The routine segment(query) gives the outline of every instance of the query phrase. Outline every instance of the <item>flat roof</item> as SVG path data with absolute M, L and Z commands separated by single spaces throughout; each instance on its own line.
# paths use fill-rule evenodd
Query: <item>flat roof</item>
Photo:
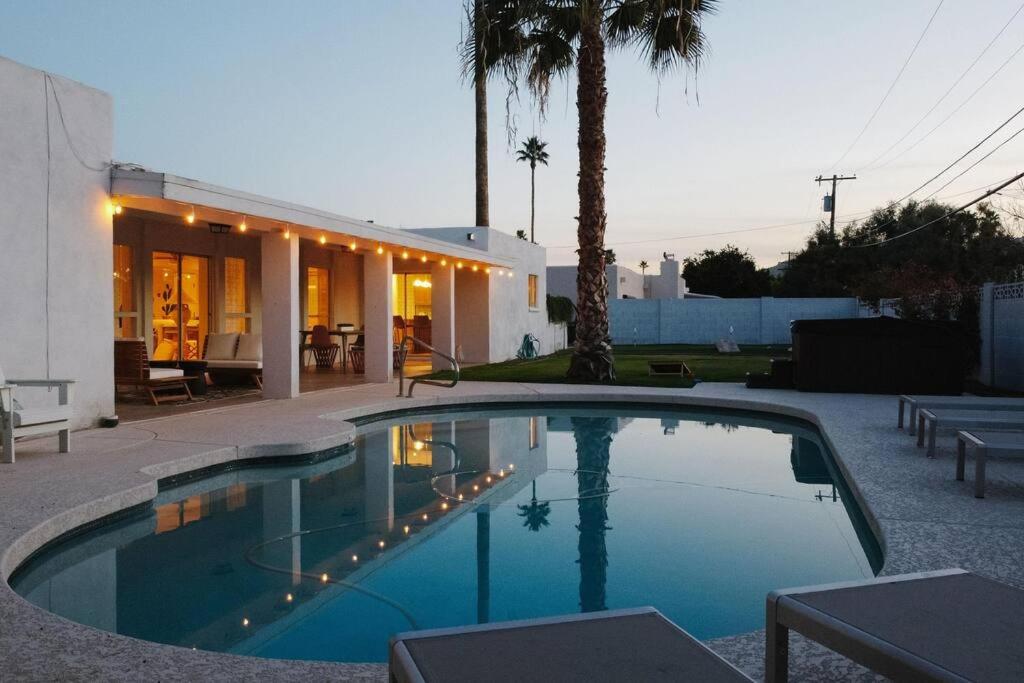
M 385 226 L 340 215 L 317 209 L 178 176 L 139 168 L 114 166 L 111 173 L 111 194 L 124 206 L 162 213 L 181 214 L 184 207 L 194 207 L 199 220 L 233 222 L 225 213 L 244 217 L 247 225 L 258 231 L 269 231 L 285 227 L 298 231 L 301 236 L 313 239 L 324 233 L 340 235 L 359 241 L 363 249 L 372 249 L 379 243 L 400 247 L 411 251 L 416 258 L 421 253 L 429 253 L 507 268 L 514 268 L 519 259 L 500 256 L 481 250 L 425 236 L 421 233 Z M 168 212 L 167 202 L 177 205 L 177 210 Z

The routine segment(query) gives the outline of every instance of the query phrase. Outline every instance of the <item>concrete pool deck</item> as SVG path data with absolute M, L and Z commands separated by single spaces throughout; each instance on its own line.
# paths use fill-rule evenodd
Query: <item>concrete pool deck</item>
M 418 387 L 416 399 L 396 399 L 396 385 L 366 385 L 314 392 L 289 401 L 267 401 L 74 433 L 71 454 L 58 455 L 55 436 L 18 443 L 17 463 L 0 467 L 0 672 L 14 680 L 149 680 L 330 678 L 336 680 L 384 680 L 387 665 L 270 660 L 199 651 L 136 640 L 80 625 L 34 607 L 13 592 L 6 581 L 23 560 L 48 542 L 81 525 L 154 498 L 160 478 L 235 460 L 313 452 L 352 441 L 357 429 L 345 420 L 394 409 L 511 401 L 526 402 L 585 400 L 662 402 L 666 404 L 749 409 L 806 419 L 819 427 L 884 550 L 884 575 L 958 566 L 1024 588 L 1024 464 L 997 460 L 990 464 L 986 499 L 974 499 L 971 482 L 955 482 L 953 437 L 941 438 L 936 459 L 927 459 L 911 437 L 896 428 L 896 397 L 808 393 L 774 390 L 749 390 L 737 384 L 701 384 L 690 390 L 466 382 L 452 390 Z M 790 668 L 794 680 L 869 679 L 874 677 L 853 664 L 794 638 Z M 758 632 L 712 641 L 711 646 L 757 679 L 762 675 L 763 637 Z

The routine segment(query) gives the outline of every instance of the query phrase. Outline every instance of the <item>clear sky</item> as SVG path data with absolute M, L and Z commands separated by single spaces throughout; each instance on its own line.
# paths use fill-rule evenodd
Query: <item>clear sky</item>
M 464 21 L 460 0 L 208 1 L 0 0 L 0 55 L 102 88 L 115 96 L 115 159 L 396 226 L 467 225 L 474 221 L 472 92 L 460 78 L 457 48 Z M 732 241 L 768 266 L 802 244 L 812 224 L 714 237 L 671 239 L 704 233 L 819 219 L 823 190 L 812 182 L 844 153 L 875 109 L 936 7 L 937 0 L 851 2 L 722 0 L 719 13 L 705 24 L 712 52 L 696 83 L 679 75 L 659 82 L 631 51 L 611 54 L 608 71 L 607 241 L 626 265 L 658 261 L 663 250 L 683 256 Z M 868 169 L 869 162 L 909 130 L 969 65 L 1019 7 L 1020 0 L 945 1 L 914 57 L 875 120 L 837 170 L 861 175 L 839 188 L 839 215 L 859 212 L 903 195 L 945 166 L 1024 105 L 1024 53 L 1018 56 L 941 128 L 908 153 L 882 168 Z M 535 132 L 549 142 L 550 167 L 538 169 L 537 234 L 552 264 L 571 263 L 577 210 L 575 82 L 556 87 L 547 119 L 541 122 L 525 96 L 513 109 L 521 138 Z M 490 90 L 491 224 L 510 233 L 529 226 L 529 171 L 506 146 L 504 89 L 495 81 Z M 937 110 L 892 153 L 903 150 L 938 123 L 1024 44 L 1023 11 Z M 938 195 L 944 197 L 1008 178 L 1024 163 L 1023 134 Z M 1024 125 L 1023 115 L 992 141 L 1000 141 Z

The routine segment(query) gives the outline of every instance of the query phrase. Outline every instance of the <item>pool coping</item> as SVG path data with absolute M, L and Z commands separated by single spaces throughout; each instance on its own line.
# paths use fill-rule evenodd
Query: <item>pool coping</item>
M 19 443 L 19 464 L 0 468 L 0 594 L 0 622 L 18 625 L 0 634 L 0 659 L 8 672 L 31 678 L 138 677 L 140 665 L 159 678 L 238 678 L 246 672 L 265 678 L 317 675 L 335 678 L 380 678 L 383 665 L 261 659 L 214 652 L 198 652 L 109 633 L 67 620 L 32 605 L 13 592 L 7 581 L 14 570 L 39 549 L 81 525 L 146 503 L 156 497 L 161 479 L 220 465 L 288 456 L 300 457 L 352 442 L 359 429 L 348 420 L 394 411 L 511 403 L 641 402 L 669 406 L 738 409 L 798 419 L 815 425 L 883 551 L 883 574 L 948 566 L 949 551 L 926 559 L 898 522 L 928 524 L 928 519 L 908 520 L 890 512 L 892 487 L 878 486 L 877 475 L 888 468 L 864 451 L 895 440 L 895 397 L 810 394 L 773 390 L 747 390 L 738 385 L 703 385 L 687 390 L 590 386 L 465 383 L 452 392 L 434 390 L 414 399 L 397 399 L 392 385 L 370 385 L 357 391 L 330 390 L 294 399 L 209 411 L 217 417 L 200 424 L 196 438 L 181 440 L 178 424 L 197 418 L 186 414 L 124 426 L 125 440 L 132 441 L 131 431 L 150 431 L 158 436 L 122 447 L 128 454 L 154 460 L 140 467 L 110 454 L 119 448 L 98 448 L 93 458 L 56 455 L 46 441 Z M 72 470 L 68 484 L 72 501 L 57 497 L 37 512 L 29 508 L 47 479 L 5 486 L 11 468 L 56 472 L 94 464 L 120 478 L 92 485 L 104 493 L 92 498 L 87 481 L 78 485 Z M 1020 561 L 1002 568 L 977 562 L 966 568 L 1024 585 Z M 915 455 L 909 436 L 891 445 L 904 469 Z M 165 457 L 147 452 L 146 444 L 186 451 L 184 457 Z M 280 438 L 296 420 L 311 433 L 292 439 Z M 247 419 L 270 433 L 273 439 L 240 430 Z M 1012 497 L 1008 503 L 995 502 L 990 508 L 1006 508 L 1010 517 L 1023 508 Z M 118 436 L 93 429 L 84 436 L 113 442 Z M 1024 523 L 1009 526 L 1024 541 Z M 932 463 L 914 462 L 914 469 L 936 469 Z M 943 533 L 932 539 L 940 546 L 951 534 Z M 970 507 L 975 499 L 968 494 L 961 505 Z M 954 500 L 960 500 L 953 487 L 946 487 Z M 962 559 L 973 560 L 968 546 Z M 22 513 L 10 523 L 12 509 Z M 226 412 L 238 419 L 221 420 Z

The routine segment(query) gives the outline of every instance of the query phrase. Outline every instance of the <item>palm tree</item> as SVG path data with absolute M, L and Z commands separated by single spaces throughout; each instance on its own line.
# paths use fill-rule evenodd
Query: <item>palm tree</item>
M 642 275 L 645 275 L 645 271 L 649 266 L 648 262 L 645 261 L 647 260 L 642 260 L 639 264 L 639 268 L 641 269 L 642 273 Z
M 604 241 L 606 225 L 604 174 L 605 166 L 605 114 L 607 99 L 605 63 L 605 46 L 637 48 L 658 76 L 680 65 L 697 68 L 708 47 L 701 26 L 704 16 L 713 11 L 715 0 L 521 0 L 529 9 L 529 39 L 523 65 L 531 90 L 544 108 L 553 78 L 566 75 L 575 67 L 577 82 L 579 181 L 577 308 L 576 342 L 568 373 L 569 379 L 605 382 L 615 380 L 614 361 L 609 335 Z
M 532 493 L 530 505 L 518 505 L 518 516 L 525 518 L 522 525 L 535 532 L 550 524 L 547 518 L 550 513 L 550 501 L 538 502 L 536 491 L 536 479 L 532 483 Z
M 530 242 L 535 243 L 534 227 L 535 213 L 535 170 L 538 163 L 547 165 L 549 156 L 545 149 L 547 144 L 536 136 L 531 136 L 527 140 L 523 141 L 522 146 L 517 152 L 517 161 L 523 162 L 527 160 L 530 164 L 531 174 L 531 209 Z
M 605 533 L 610 530 L 608 523 L 608 509 L 610 453 L 612 437 L 616 430 L 615 419 L 606 417 L 572 417 L 571 422 L 576 447 L 578 498 L 578 562 L 580 575 L 579 590 L 581 612 L 605 611 L 608 556 Z
M 519 56 L 523 53 L 525 41 L 521 19 L 523 8 L 521 0 L 465 0 L 464 8 L 468 26 L 461 45 L 462 74 L 473 82 L 475 105 L 475 226 L 489 226 L 489 220 L 487 109 L 487 79 L 496 74 L 504 75 L 511 89 L 515 88 Z

